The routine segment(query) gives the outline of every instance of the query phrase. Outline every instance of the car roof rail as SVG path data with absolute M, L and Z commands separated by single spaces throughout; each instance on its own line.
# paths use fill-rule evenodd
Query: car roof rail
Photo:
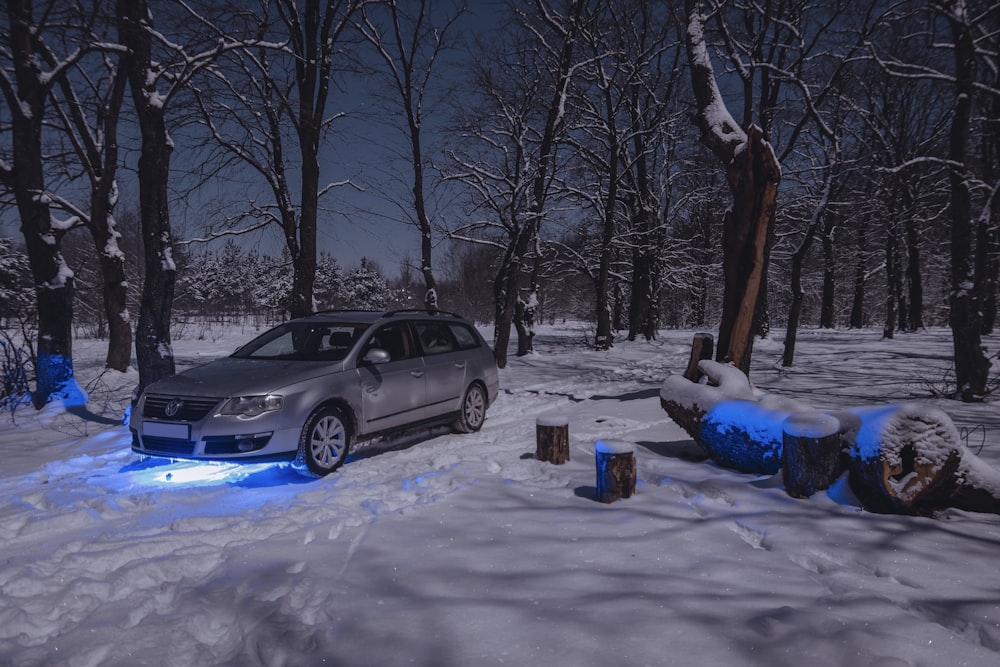
M 379 310 L 359 309 L 326 309 L 312 312 L 311 315 L 344 313 L 358 313 L 377 314 L 383 312 Z
M 455 313 L 440 310 L 424 309 L 401 309 L 390 311 L 384 313 L 385 318 L 403 314 L 426 314 L 434 316 L 441 316 L 461 319 L 461 316 Z

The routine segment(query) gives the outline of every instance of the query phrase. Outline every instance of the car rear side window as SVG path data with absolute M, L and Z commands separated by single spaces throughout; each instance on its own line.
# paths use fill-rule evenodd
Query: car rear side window
M 470 327 L 459 323 L 449 323 L 449 328 L 455 339 L 459 349 L 471 349 L 479 346 L 479 340 Z
M 414 325 L 425 355 L 431 355 L 447 353 L 458 349 L 454 338 L 447 324 L 443 322 L 416 322 Z

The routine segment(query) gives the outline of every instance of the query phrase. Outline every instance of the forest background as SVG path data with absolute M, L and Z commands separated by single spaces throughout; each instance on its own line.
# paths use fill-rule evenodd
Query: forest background
M 573 318 L 594 322 L 590 345 L 606 350 L 618 336 L 653 338 L 661 327 L 719 328 L 718 357 L 748 369 L 754 340 L 780 324 L 786 328 L 782 365 L 792 366 L 799 322 L 828 327 L 881 327 L 886 337 L 946 323 L 955 341 L 954 397 L 977 401 L 992 389 L 991 357 L 980 341 L 996 324 L 1000 237 L 1000 7 L 987 0 L 702 0 L 541 0 L 483 4 L 422 0 L 73 0 L 5 0 L 0 27 L 0 217 L 11 236 L 0 239 L 0 288 L 5 402 L 31 394 L 37 406 L 74 395 L 72 340 L 77 331 L 108 339 L 108 368 L 138 367 L 141 387 L 174 371 L 171 337 L 186 334 L 197 318 L 253 318 L 262 325 L 325 308 L 446 308 L 494 325 L 497 365 L 504 366 L 513 329 L 517 354 L 531 353 L 534 321 Z M 353 238 L 377 228 L 398 239 L 354 256 L 322 240 Z

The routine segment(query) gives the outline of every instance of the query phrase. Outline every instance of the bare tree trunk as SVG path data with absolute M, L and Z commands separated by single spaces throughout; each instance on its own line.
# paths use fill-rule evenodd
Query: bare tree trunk
M 150 32 L 152 18 L 145 0 L 118 0 L 116 8 L 120 41 L 130 50 L 123 62 L 128 74 L 142 142 L 138 167 L 141 229 L 144 252 L 145 268 L 140 310 L 135 342 L 140 391 L 156 380 L 175 374 L 175 362 L 171 342 L 170 327 L 176 270 L 172 255 L 172 237 L 169 216 L 168 184 L 172 144 L 167 133 L 164 107 L 156 89 L 156 78 L 152 74 L 153 69 Z
M 780 172 L 772 147 L 766 142 L 760 129 L 752 125 L 747 131 L 747 148 L 726 166 L 726 173 L 734 199 L 732 208 L 726 215 L 723 237 L 724 273 L 724 289 L 722 319 L 720 325 L 717 359 L 731 362 L 746 373 L 749 373 L 755 330 L 755 317 L 759 293 L 765 273 L 767 230 L 774 216 Z
M 853 329 L 864 328 L 864 305 L 866 286 L 866 257 L 868 248 L 866 226 L 861 224 L 858 229 L 858 233 L 854 271 L 852 304 L 849 327 Z
M 834 256 L 834 220 L 837 216 L 830 212 L 826 217 L 822 240 L 823 262 L 823 279 L 821 305 L 820 328 L 833 329 L 836 325 L 835 302 L 835 294 L 836 264 Z
M 906 233 L 907 267 L 908 306 L 907 313 L 906 328 L 911 331 L 916 331 L 924 328 L 923 317 L 923 295 L 920 238 L 920 234 L 916 222 L 911 215 L 907 215 L 905 221 Z
M 883 330 L 883 337 L 887 339 L 893 339 L 897 324 L 897 294 L 900 281 L 897 260 L 895 232 L 890 228 L 886 233 L 885 263 L 886 267 L 886 312 Z
M 971 201 L 966 163 L 974 94 L 975 68 L 975 48 L 970 26 L 965 21 L 963 0 L 952 0 L 941 4 L 948 9 L 952 31 L 956 69 L 956 99 L 949 139 L 949 161 L 953 166 L 950 171 L 951 195 L 951 290 L 949 294 L 950 317 L 949 321 L 953 336 L 956 377 L 956 396 L 964 401 L 981 400 L 986 393 L 990 363 L 982 345 L 982 316 L 983 276 L 975 274 Z
M 43 164 L 42 129 L 50 83 L 44 83 L 40 66 L 43 59 L 37 48 L 37 30 L 30 0 L 6 0 L 6 11 L 10 25 L 10 44 L 15 76 L 13 82 L 4 77 L 0 84 L 11 115 L 11 147 L 14 168 L 2 172 L 3 182 L 13 190 L 35 288 L 38 319 L 36 351 L 36 387 L 33 399 L 36 407 L 40 408 L 54 397 L 67 395 L 73 388 L 72 333 L 74 278 L 63 259 L 60 248 L 65 230 L 53 225 L 48 199 L 42 195 L 46 192 Z

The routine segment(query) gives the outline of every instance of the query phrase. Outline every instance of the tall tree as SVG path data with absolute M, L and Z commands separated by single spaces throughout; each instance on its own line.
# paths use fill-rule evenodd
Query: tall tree
M 169 186 L 171 157 L 174 145 L 168 131 L 167 116 L 171 101 L 186 89 L 195 74 L 214 63 L 221 53 L 243 46 L 244 42 L 213 34 L 203 41 L 200 49 L 171 39 L 155 27 L 148 0 L 116 0 L 116 14 L 120 43 L 128 50 L 122 62 L 127 75 L 141 141 L 138 164 L 139 196 L 139 213 L 144 259 L 144 278 L 135 341 L 140 390 L 156 380 L 174 374 L 175 363 L 170 330 L 177 266 L 174 259 L 174 243 L 170 217 Z M 175 25 L 191 26 L 190 16 L 171 16 Z M 180 7 L 200 22 L 200 17 L 186 4 Z M 190 30 L 192 43 L 198 34 Z
M 119 165 L 118 142 L 118 123 L 127 85 L 126 74 L 119 65 L 120 47 L 107 35 L 114 17 L 105 15 L 103 3 L 94 2 L 92 7 L 74 6 L 80 25 L 94 26 L 94 33 L 80 35 L 81 44 L 86 40 L 102 60 L 98 63 L 82 61 L 65 76 L 60 77 L 51 95 L 53 109 L 69 146 L 67 171 L 70 179 L 81 166 L 89 188 L 89 206 L 79 206 L 67 197 L 54 195 L 50 198 L 54 207 L 78 219 L 88 229 L 96 252 L 102 286 L 103 316 L 107 326 L 108 346 L 105 363 L 107 368 L 124 371 L 131 365 L 132 332 L 127 303 L 126 259 L 119 242 L 121 238 L 114 215 L 118 197 L 117 171 Z M 57 65 L 58 57 L 43 43 L 43 54 L 50 67 Z
M 698 108 L 697 122 L 701 131 L 701 140 L 711 150 L 725 171 L 733 202 L 725 217 L 723 237 L 724 296 L 717 355 L 720 360 L 728 360 L 748 374 L 752 354 L 756 305 L 765 271 L 768 228 L 773 219 L 781 173 L 777 158 L 760 127 L 752 124 L 744 130 L 729 113 L 719 89 L 705 39 L 705 22 L 700 0 L 685 0 L 687 19 L 687 47 L 693 87 Z
M 225 62 L 217 62 L 198 82 L 196 98 L 201 110 L 201 122 L 208 131 L 220 155 L 210 161 L 214 171 L 234 162 L 237 169 L 250 169 L 263 177 L 271 196 L 263 202 L 252 197 L 247 208 L 225 222 L 240 229 L 213 230 L 213 234 L 241 233 L 274 224 L 279 228 L 293 267 L 293 285 L 289 310 L 294 318 L 313 312 L 317 259 L 317 231 L 321 198 L 339 183 L 320 185 L 320 149 L 323 136 L 338 116 L 328 111 L 332 80 L 343 40 L 355 14 L 365 0 L 260 0 L 253 6 L 240 7 L 236 14 L 242 30 L 252 37 L 238 50 L 227 51 Z M 203 22 L 206 33 L 224 41 L 232 29 L 223 22 Z
M 87 50 L 78 44 L 58 58 L 45 46 L 44 35 L 67 17 L 60 2 L 47 2 L 43 7 L 41 24 L 36 19 L 32 0 L 7 0 L 4 6 L 10 32 L 5 36 L 9 46 L 1 51 L 10 60 L 0 70 L 0 88 L 10 110 L 12 164 L 0 159 L 0 182 L 13 193 L 20 218 L 21 227 L 36 292 L 38 323 L 35 405 L 40 407 L 54 398 L 72 400 L 79 395 L 74 376 L 72 353 L 72 329 L 74 278 L 63 258 L 60 247 L 64 234 L 77 223 L 76 219 L 58 220 L 53 217 L 46 185 L 42 133 L 46 121 L 48 100 L 53 89 Z
M 405 123 L 405 132 L 409 145 L 409 156 L 412 173 L 410 206 L 404 213 L 420 232 L 420 269 L 425 285 L 424 306 L 433 312 L 438 309 L 438 290 L 433 268 L 433 220 L 428 201 L 427 162 L 424 145 L 425 104 L 435 65 L 447 44 L 446 35 L 464 11 L 464 6 L 451 9 L 441 16 L 433 12 L 429 0 L 415 2 L 388 1 L 363 7 L 361 29 L 366 39 L 374 46 L 397 97 Z
M 965 401 L 978 400 L 986 394 L 990 361 L 982 344 L 982 322 L 986 275 L 976 267 L 973 245 L 975 233 L 970 189 L 969 138 L 972 121 L 976 82 L 976 43 L 978 28 L 974 23 L 975 18 L 965 0 L 943 0 L 935 4 L 950 26 L 954 61 L 954 88 L 955 102 L 949 139 L 948 159 L 950 166 L 949 178 L 951 187 L 951 290 L 949 294 L 950 322 L 953 338 L 956 375 L 956 395 Z
M 533 314 L 538 302 L 539 280 L 539 251 L 540 229 L 557 170 L 556 155 L 564 137 L 567 94 L 577 65 L 575 50 L 578 44 L 585 1 L 570 0 L 560 14 L 548 0 L 534 0 L 530 13 L 520 11 L 511 42 L 502 44 L 474 68 L 481 105 L 468 111 L 462 141 L 473 140 L 473 145 L 464 145 L 449 151 L 456 166 L 449 178 L 459 181 L 468 189 L 471 207 L 489 212 L 487 217 L 450 231 L 451 238 L 488 243 L 498 248 L 499 257 L 493 283 L 495 311 L 494 352 L 499 367 L 506 366 L 511 325 L 518 327 L 518 355 L 532 352 Z M 530 274 L 525 297 L 521 297 L 525 273 Z

